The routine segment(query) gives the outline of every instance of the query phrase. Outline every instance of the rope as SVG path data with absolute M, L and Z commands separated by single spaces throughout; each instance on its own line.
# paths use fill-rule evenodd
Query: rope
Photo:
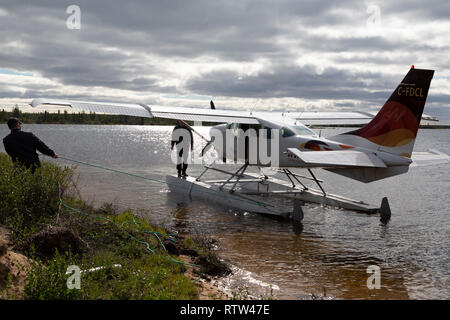
M 98 168 L 110 171 L 127 175 L 134 177 L 152 181 L 154 182 L 163 183 L 167 183 L 164 181 L 160 180 L 137 175 L 131 173 L 118 170 L 110 168 L 105 167 L 100 165 L 97 165 L 81 161 L 64 157 L 62 156 L 58 156 L 58 158 L 76 163 Z
M 77 160 L 68 158 L 67 157 L 59 156 L 58 158 L 76 163 L 101 169 L 127 175 L 133 177 L 143 179 L 150 181 L 165 184 L 171 184 L 166 181 L 164 181 L 152 178 L 142 176 L 119 170 L 105 167 L 100 165 L 93 164 Z M 240 197 L 236 197 L 236 201 L 237 200 L 248 203 L 255 204 L 255 203 L 259 206 L 266 207 L 266 205 L 257 201 L 250 201 L 246 199 Z M 204 190 L 196 190 L 199 192 L 213 194 L 217 195 L 217 191 L 211 190 L 206 189 Z
M 152 250 L 149 243 L 141 240 L 132 235 L 128 231 L 123 228 L 123 223 L 120 225 L 117 224 L 112 220 L 108 218 L 87 213 L 84 212 L 78 209 L 73 208 L 66 204 L 62 199 L 61 185 L 58 183 L 58 200 L 60 204 L 69 210 L 76 213 L 81 214 L 111 223 L 128 235 L 131 239 L 141 244 L 145 245 L 147 251 L 152 254 L 156 254 L 154 250 Z M 157 239 L 167 253 L 167 250 L 164 245 L 160 237 L 160 236 L 168 238 L 172 243 L 177 241 L 171 237 L 177 234 L 176 233 L 168 234 L 169 237 L 165 236 L 159 232 L 146 230 L 145 232 L 153 235 Z M 164 256 L 169 260 L 178 264 L 179 264 L 183 272 L 185 272 L 184 265 L 195 267 L 200 269 L 201 267 L 199 265 L 193 264 L 188 263 L 174 259 L 169 255 Z M 133 216 L 133 221 L 136 225 L 140 225 L 139 224 Z M 199 278 L 193 282 L 197 281 L 202 277 L 202 273 Z

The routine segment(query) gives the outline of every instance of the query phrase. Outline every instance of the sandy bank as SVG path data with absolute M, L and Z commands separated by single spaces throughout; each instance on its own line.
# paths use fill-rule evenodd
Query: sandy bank
M 0 299 L 9 299 L 19 297 L 23 292 L 26 281 L 27 274 L 26 271 L 30 266 L 30 260 L 25 256 L 19 253 L 13 251 L 13 244 L 11 240 L 11 234 L 8 229 L 0 225 Z

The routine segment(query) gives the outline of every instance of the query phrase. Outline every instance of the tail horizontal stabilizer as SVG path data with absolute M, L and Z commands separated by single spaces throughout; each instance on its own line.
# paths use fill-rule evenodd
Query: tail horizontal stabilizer
M 288 152 L 305 167 L 337 168 L 348 167 L 357 167 L 380 168 L 385 168 L 387 167 L 385 163 L 373 153 L 367 153 L 359 151 L 348 150 L 344 150 L 320 152 L 313 152 L 309 151 L 303 152 L 296 148 L 288 148 Z
M 427 152 L 413 152 L 412 156 L 411 158 L 413 162 L 412 162 L 411 166 L 420 166 L 433 165 L 445 163 L 450 163 L 450 156 L 444 153 L 440 152 L 436 150 L 430 150 Z

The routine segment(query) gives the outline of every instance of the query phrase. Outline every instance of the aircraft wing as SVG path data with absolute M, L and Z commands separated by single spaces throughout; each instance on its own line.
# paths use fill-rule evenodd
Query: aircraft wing
M 412 162 L 411 166 L 418 166 L 433 165 L 445 163 L 449 163 L 450 161 L 450 157 L 446 154 L 443 153 L 436 150 L 431 150 L 428 152 L 413 152 L 411 158 L 413 162 Z
M 140 104 L 117 103 L 82 101 L 72 101 L 66 100 L 44 99 L 39 99 L 34 99 L 30 105 L 33 107 L 37 107 L 41 105 L 48 106 L 55 106 L 70 107 L 82 111 L 109 114 L 117 114 L 150 118 L 155 117 L 189 121 L 218 122 L 218 123 L 233 122 L 237 123 L 258 124 L 256 117 L 260 116 L 266 113 L 254 113 L 247 111 L 208 109 L 196 108 L 174 107 Z M 278 111 L 277 115 L 282 115 Z
M 155 117 L 189 121 L 215 122 L 219 123 L 232 122 L 236 123 L 259 124 L 258 118 L 269 119 L 278 118 L 293 121 L 297 120 L 306 125 L 362 125 L 371 121 L 374 115 L 367 112 L 290 112 L 268 111 L 258 112 L 235 110 L 227 110 L 203 108 L 196 108 L 176 107 L 131 103 L 79 101 L 54 99 L 39 98 L 33 100 L 30 105 L 33 107 L 44 106 L 51 106 L 68 107 L 82 111 L 109 114 L 134 116 L 151 118 Z
M 115 103 L 102 102 L 102 103 L 87 101 L 77 101 L 67 100 L 51 99 L 39 98 L 33 100 L 30 105 L 33 107 L 44 106 L 48 106 L 69 107 L 77 110 L 91 112 L 108 114 L 121 115 L 125 115 L 143 117 L 152 117 L 149 108 L 145 105 L 125 103 L 121 103 L 113 102 Z
M 303 165 L 311 167 L 320 167 L 324 168 L 337 167 L 362 167 L 383 168 L 387 167 L 384 162 L 373 153 L 367 153 L 359 151 L 346 150 L 330 151 L 301 151 L 296 148 L 288 148 L 288 152 L 293 155 L 296 160 L 300 161 Z

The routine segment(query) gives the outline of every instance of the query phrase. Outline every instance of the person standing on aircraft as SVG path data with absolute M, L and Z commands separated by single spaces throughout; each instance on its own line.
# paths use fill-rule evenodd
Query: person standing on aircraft
M 192 130 L 182 121 L 178 119 L 177 124 L 174 128 L 172 133 L 171 150 L 173 150 L 174 146 L 177 145 L 177 163 L 176 167 L 178 172 L 178 177 L 184 177 L 189 176 L 185 173 L 188 166 L 189 147 L 192 153 L 193 149 L 193 137 Z
M 15 164 L 23 165 L 34 173 L 36 169 L 41 166 L 38 154 L 35 152 L 37 150 L 46 155 L 54 158 L 58 158 L 57 154 L 31 132 L 25 132 L 21 130 L 21 122 L 16 118 L 10 118 L 6 121 L 8 126 L 11 131 L 11 133 L 3 139 L 5 150 Z

